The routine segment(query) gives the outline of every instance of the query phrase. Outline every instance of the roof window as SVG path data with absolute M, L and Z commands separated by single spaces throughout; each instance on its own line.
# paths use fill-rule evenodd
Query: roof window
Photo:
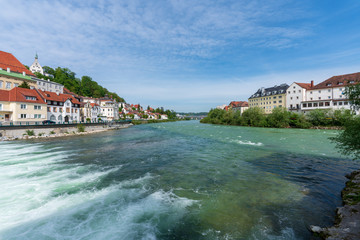
M 333 84 L 330 83 L 326 84 L 326 86 L 333 86 L 331 85 Z

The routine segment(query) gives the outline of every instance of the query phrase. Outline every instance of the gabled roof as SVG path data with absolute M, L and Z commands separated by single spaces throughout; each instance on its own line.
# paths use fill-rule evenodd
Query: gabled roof
M 356 73 L 342 75 L 334 76 L 314 86 L 313 89 L 331 88 L 345 86 L 350 84 L 350 85 L 358 83 L 360 83 L 360 72 Z
M 307 89 L 305 90 L 309 90 L 313 87 L 311 87 L 311 83 L 302 83 L 294 82 L 301 87 Z
M 25 75 L 35 76 L 32 72 L 27 69 L 21 62 L 10 53 L 2 51 L 0 51 L 0 68 L 4 69 L 2 70 L 7 70 L 7 68 L 10 68 L 10 71 L 13 72 L 21 73 L 25 72 L 27 74 Z
M 233 108 L 240 107 L 246 107 L 250 106 L 248 104 L 248 102 L 244 101 L 234 101 L 230 102 L 229 106 Z
M 75 97 L 69 94 L 59 94 L 52 92 L 39 90 L 39 92 L 43 97 L 44 98 L 49 101 L 65 102 L 68 98 L 74 104 L 81 104 Z
M 4 90 L 0 90 L 0 101 L 18 102 L 37 103 L 42 104 L 46 104 L 45 102 L 38 92 L 34 89 L 28 89 L 16 87 L 8 91 Z M 27 98 L 25 97 L 31 97 L 37 99 L 35 100 L 25 99 Z
M 274 87 L 266 88 L 261 88 L 256 91 L 250 98 L 254 98 L 267 96 L 281 94 L 285 94 L 287 89 L 288 89 L 289 85 L 284 83 L 285 84 L 278 85 L 280 86 L 275 85 Z

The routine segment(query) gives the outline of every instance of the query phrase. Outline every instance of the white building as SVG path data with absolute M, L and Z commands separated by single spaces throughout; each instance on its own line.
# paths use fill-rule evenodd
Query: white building
M 32 80 L 35 80 L 37 83 L 37 89 L 44 91 L 48 91 L 52 92 L 59 93 L 63 94 L 64 92 L 64 86 L 61 84 L 48 80 L 41 79 L 33 77 L 32 76 Z
M 99 118 L 99 117 L 101 114 L 101 109 L 99 105 L 95 103 L 87 102 L 83 102 L 81 105 L 81 120 L 82 122 L 86 122 L 88 118 L 92 122 L 98 122 Z
M 46 91 L 38 91 L 45 100 L 47 104 L 47 119 L 53 121 L 57 123 L 61 123 L 66 122 L 66 123 L 79 122 L 80 120 L 80 102 L 75 98 L 71 95 L 67 94 L 63 94 Z
M 31 66 L 29 68 L 32 73 L 33 73 L 37 72 L 42 74 L 43 76 L 44 74 L 44 72 L 42 67 L 39 63 L 38 60 L 38 56 L 36 53 L 35 58 L 35 59 Z
M 287 90 L 286 99 L 286 107 L 289 111 L 296 112 L 301 112 L 301 106 L 302 102 L 306 100 L 307 89 L 308 90 L 310 90 L 313 86 L 314 88 L 314 83 L 312 80 L 311 83 L 299 83 L 295 82 L 291 84 Z
M 309 84 L 304 84 L 294 83 L 288 88 L 287 93 L 287 99 L 289 99 L 289 102 L 287 102 L 287 109 L 299 112 L 306 113 L 309 111 L 316 109 L 331 109 L 335 110 L 340 109 L 350 109 L 350 105 L 349 100 L 344 94 L 345 87 L 350 84 L 355 84 L 360 82 L 360 72 L 358 73 L 348 74 L 344 75 L 334 76 L 314 86 L 313 83 Z
M 103 98 L 102 98 L 98 101 L 100 102 L 101 114 L 103 116 L 107 118 L 105 120 L 109 121 L 118 120 L 119 118 L 119 104 L 114 100 L 107 97 Z

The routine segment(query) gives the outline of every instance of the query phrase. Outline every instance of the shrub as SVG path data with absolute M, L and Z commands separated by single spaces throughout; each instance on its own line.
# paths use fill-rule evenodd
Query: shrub
M 306 116 L 309 122 L 315 126 L 326 126 L 331 125 L 333 119 L 332 118 L 330 114 L 329 110 L 320 109 L 317 109 L 310 111 Z
M 304 114 L 290 113 L 289 120 L 289 124 L 291 127 L 298 128 L 308 128 L 312 127 L 312 124 L 306 120 L 306 118 Z
M 86 118 L 86 122 L 88 123 L 92 121 L 91 120 L 90 118 Z
M 267 122 L 269 127 L 280 128 L 282 128 L 289 127 L 290 115 L 290 113 L 284 108 L 279 107 L 273 109 L 272 113 L 267 116 Z
M 51 131 L 50 134 L 55 134 L 55 132 L 53 131 Z
M 44 133 L 39 133 L 38 136 L 40 136 L 44 135 Z
M 35 135 L 34 130 L 26 130 L 26 135 L 30 136 L 34 136 Z
M 84 125 L 80 124 L 77 125 L 78 132 L 85 132 L 85 128 Z
M 265 127 L 267 126 L 266 117 L 264 112 L 262 108 L 256 107 L 252 107 L 254 108 L 250 108 L 244 111 L 242 115 L 241 125 L 251 126 L 260 127 Z

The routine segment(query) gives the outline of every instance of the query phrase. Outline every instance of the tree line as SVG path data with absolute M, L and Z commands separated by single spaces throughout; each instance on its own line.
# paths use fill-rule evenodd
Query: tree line
M 257 107 L 246 109 L 241 116 L 239 111 L 216 109 L 211 109 L 207 116 L 201 120 L 201 123 L 221 124 L 228 125 L 248 126 L 257 127 L 287 128 L 291 127 L 294 128 L 308 128 L 321 126 L 322 127 L 338 126 L 340 127 L 344 126 L 347 121 L 353 117 L 352 111 L 343 109 L 334 111 L 318 109 L 311 111 L 305 115 L 287 111 L 286 108 L 274 108 L 271 114 L 265 114 L 262 108 Z

